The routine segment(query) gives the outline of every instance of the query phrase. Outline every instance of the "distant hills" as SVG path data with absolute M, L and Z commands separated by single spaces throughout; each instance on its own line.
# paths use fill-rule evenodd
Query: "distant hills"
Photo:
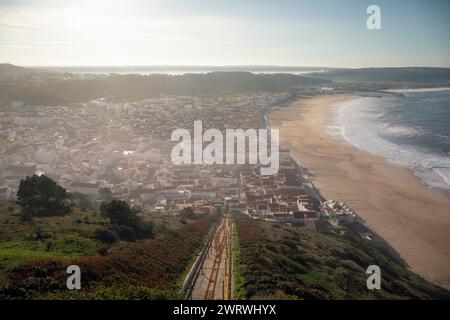
M 416 67 L 410 67 L 406 68 L 373 68 L 351 69 L 337 69 L 319 73 L 311 73 L 307 76 L 315 77 L 337 81 L 368 82 L 395 82 L 418 83 L 437 83 L 442 84 L 450 82 L 450 68 L 438 68 Z
M 217 71 L 234 72 L 245 71 L 243 72 L 264 73 L 283 73 L 300 74 L 312 72 L 322 72 L 331 68 L 315 67 L 281 66 L 269 65 L 239 65 L 235 66 L 231 65 L 223 66 L 201 65 L 155 65 L 129 66 L 123 65 L 125 66 L 57 66 L 35 67 L 38 69 L 43 69 L 58 72 L 64 72 L 88 74 L 107 74 L 111 73 L 128 74 L 173 74 L 196 73 L 209 73 Z
M 85 101 L 106 96 L 118 101 L 135 100 L 156 97 L 162 94 L 184 95 L 207 94 L 214 95 L 265 91 L 272 92 L 286 90 L 294 86 L 306 86 L 328 84 L 331 80 L 316 79 L 298 75 L 288 74 L 257 74 L 249 72 L 211 72 L 213 73 L 176 75 L 156 74 L 149 75 L 127 74 L 123 75 L 115 74 L 84 77 L 80 76 L 69 77 L 53 75 L 40 81 L 29 81 L 25 78 L 18 81 L 0 83 L 0 104 L 6 104 L 16 100 L 24 101 L 28 105 L 54 105 Z
M 0 64 L 0 77 L 11 76 L 21 75 L 26 74 L 37 72 L 35 69 L 22 67 L 7 63 L 2 63 L 4 64 Z
M 161 94 L 186 95 L 207 94 L 215 95 L 263 91 L 271 92 L 287 90 L 293 87 L 318 86 L 329 86 L 332 82 L 339 83 L 350 82 L 357 87 L 363 84 L 376 83 L 387 89 L 392 86 L 444 86 L 450 84 L 450 68 L 375 68 L 353 69 L 324 69 L 319 72 L 300 75 L 289 73 L 289 69 L 280 69 L 280 73 L 264 72 L 262 67 L 258 67 L 261 72 L 237 71 L 218 71 L 203 73 L 186 73 L 178 75 L 162 74 L 116 74 L 118 73 L 89 75 L 53 72 L 42 68 L 33 69 L 7 64 L 0 64 L 0 106 L 17 100 L 23 101 L 28 105 L 55 105 L 86 101 L 102 97 L 108 97 L 117 101 L 136 100 L 155 97 Z M 277 67 L 266 67 L 273 71 Z M 299 71 L 307 68 L 296 67 Z M 32 74 L 38 77 L 27 77 Z

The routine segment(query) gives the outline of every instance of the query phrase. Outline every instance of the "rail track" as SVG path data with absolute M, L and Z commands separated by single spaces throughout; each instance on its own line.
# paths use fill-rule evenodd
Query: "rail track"
M 231 270 L 231 233 L 228 215 L 224 215 L 219 225 L 215 230 L 212 239 L 208 242 L 204 252 L 193 267 L 196 273 L 192 277 L 191 292 L 187 299 L 210 300 L 224 299 L 226 300 L 231 298 L 231 283 L 232 279 Z
M 213 241 L 213 245 L 210 249 L 210 254 L 213 255 L 214 253 L 214 261 L 210 276 L 208 278 L 208 284 L 204 299 L 209 300 L 214 299 L 216 295 L 216 289 L 218 277 L 220 271 L 220 267 L 224 258 L 224 254 L 227 247 L 228 241 L 228 217 L 222 218 L 222 222 L 218 229 L 215 237 Z

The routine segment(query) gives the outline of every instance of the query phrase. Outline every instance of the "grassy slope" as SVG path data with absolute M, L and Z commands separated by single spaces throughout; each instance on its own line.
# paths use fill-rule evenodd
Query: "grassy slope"
M 3 283 L 8 272 L 10 270 L 18 264 L 27 260 L 50 258 L 68 259 L 97 256 L 99 250 L 105 246 L 105 245 L 98 241 L 93 239 L 92 235 L 95 229 L 106 222 L 97 215 L 89 212 L 84 213 L 77 210 L 70 215 L 63 217 L 56 217 L 36 218 L 29 222 L 22 222 L 18 216 L 19 209 L 17 208 L 13 211 L 8 210 L 9 205 L 5 202 L 0 202 L 0 285 Z M 119 246 L 124 243 L 118 243 L 113 246 Z M 41 238 L 37 235 L 41 233 Z
M 11 211 L 7 202 L 0 202 L 0 288 L 11 283 L 11 274 L 24 268 L 26 275 L 37 260 L 45 264 L 50 261 L 58 261 L 58 266 L 64 266 L 74 260 L 84 259 L 86 264 L 102 271 L 95 262 L 100 261 L 99 252 L 108 249 L 107 261 L 113 259 L 120 259 L 135 250 L 158 247 L 158 243 L 167 240 L 173 242 L 176 229 L 187 228 L 192 224 L 196 225 L 196 220 L 188 221 L 188 225 L 181 223 L 179 217 L 160 214 L 143 214 L 143 220 L 152 220 L 155 224 L 155 239 L 132 243 L 120 241 L 112 245 L 108 245 L 93 239 L 94 230 L 107 222 L 95 212 L 81 212 L 77 210 L 65 217 L 57 217 L 35 218 L 29 222 L 21 222 L 18 216 L 19 208 Z M 38 295 L 33 295 L 34 298 L 53 298 L 58 299 L 73 298 L 96 299 L 136 299 L 140 298 L 153 299 L 172 297 L 179 297 L 173 294 L 176 290 L 164 291 L 153 289 L 139 283 L 127 284 L 128 279 L 122 280 L 117 285 L 96 281 L 89 289 L 78 292 L 70 292 L 66 290 L 46 293 L 41 291 Z M 183 270 L 187 268 L 186 263 L 192 259 L 189 251 L 178 255 L 182 260 L 173 262 L 178 266 L 182 266 Z M 174 288 L 178 285 L 177 280 L 182 272 L 175 271 L 173 275 Z M 149 255 L 149 265 L 155 262 Z M 51 274 L 50 277 L 59 277 L 60 275 Z M 63 271 L 61 277 L 65 278 L 65 269 Z M 135 261 L 131 260 L 130 268 Z M 130 280 L 134 275 L 130 273 Z M 36 236 L 41 233 L 41 237 Z
M 106 249 L 114 250 L 126 245 L 125 241 L 120 241 L 112 245 L 107 245 L 92 238 L 95 230 L 108 222 L 94 211 L 90 212 L 82 212 L 76 208 L 70 215 L 62 217 L 50 217 L 36 218 L 28 222 L 22 222 L 18 215 L 20 210 L 17 206 L 11 212 L 9 202 L 0 201 L 0 286 L 7 271 L 16 265 L 27 260 L 49 258 L 68 259 L 99 256 L 99 251 Z M 178 217 L 161 214 L 143 214 L 143 221 L 154 221 L 156 234 L 179 228 L 183 225 Z M 41 239 L 36 236 L 39 230 L 45 234 L 45 239 Z
M 242 215 L 235 215 L 235 220 L 239 236 L 240 252 L 240 269 L 245 280 L 243 287 L 247 299 L 273 298 L 284 299 L 423 299 L 450 298 L 449 292 L 430 283 L 395 262 L 391 258 L 368 243 L 350 230 L 346 231 L 345 235 L 331 235 L 319 233 L 306 229 L 292 227 L 282 224 L 275 224 L 252 220 Z M 369 291 L 366 287 L 367 274 L 365 269 L 372 264 L 381 266 L 382 290 Z

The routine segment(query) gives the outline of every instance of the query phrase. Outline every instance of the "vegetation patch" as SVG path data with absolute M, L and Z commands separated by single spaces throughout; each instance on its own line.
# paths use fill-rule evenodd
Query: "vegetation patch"
M 0 290 L 0 299 L 35 299 L 44 297 L 65 299 L 72 295 L 75 299 L 83 297 L 88 299 L 95 296 L 95 292 L 102 290 L 104 298 L 110 294 L 118 298 L 131 296 L 139 291 L 148 298 L 160 296 L 154 292 L 176 292 L 175 282 L 180 273 L 185 269 L 190 260 L 193 253 L 202 246 L 204 237 L 213 220 L 213 216 L 206 215 L 188 224 L 177 230 L 170 230 L 152 239 L 134 243 L 118 248 L 105 256 L 69 260 L 53 259 L 42 259 L 23 262 L 12 268 L 8 274 L 5 285 Z M 78 265 L 82 272 L 82 290 L 69 292 L 66 287 L 66 267 L 72 264 Z M 149 288 L 142 293 L 141 287 Z M 165 289 L 161 291 L 151 291 L 150 287 L 156 290 Z M 173 293 L 167 296 L 172 297 Z
M 246 295 L 245 288 L 244 283 L 245 285 L 245 278 L 243 277 L 242 270 L 245 266 L 241 265 L 239 260 L 240 254 L 239 242 L 238 235 L 236 231 L 236 224 L 232 221 L 232 244 L 233 272 L 233 276 L 234 298 L 240 300 L 245 299 Z
M 293 227 L 283 224 L 257 221 L 241 214 L 233 214 L 239 241 L 239 258 L 235 266 L 244 279 L 239 286 L 243 288 L 236 298 L 253 299 L 388 299 L 449 299 L 450 295 L 448 291 L 432 284 L 406 269 L 385 253 L 376 248 L 348 228 L 343 235 L 336 235 L 320 233 L 308 229 Z M 382 271 L 381 290 L 368 290 L 366 286 L 367 277 L 366 270 L 369 265 L 379 265 Z

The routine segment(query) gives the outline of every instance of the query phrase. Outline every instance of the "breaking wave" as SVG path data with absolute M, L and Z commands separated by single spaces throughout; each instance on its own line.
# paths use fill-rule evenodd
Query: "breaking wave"
M 450 191 L 450 157 L 447 153 L 441 154 L 433 152 L 423 146 L 394 142 L 387 137 L 418 137 L 424 134 L 424 129 L 411 126 L 397 126 L 384 122 L 380 122 L 380 108 L 384 109 L 380 98 L 369 98 L 365 97 L 346 102 L 336 104 L 334 109 L 336 113 L 334 121 L 329 127 L 329 133 L 343 140 L 357 148 L 370 153 L 384 157 L 389 162 L 398 165 L 410 168 L 421 180 L 431 187 L 441 188 Z

